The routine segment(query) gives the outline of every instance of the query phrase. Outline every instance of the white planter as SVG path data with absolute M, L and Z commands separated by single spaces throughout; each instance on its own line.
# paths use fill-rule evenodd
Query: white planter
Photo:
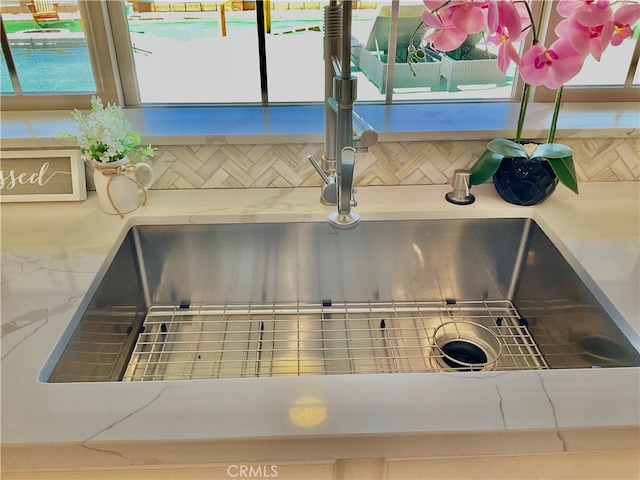
M 133 211 L 146 202 L 146 190 L 153 184 L 153 170 L 148 164 L 144 163 L 133 164 L 126 158 L 114 162 L 104 163 L 94 161 L 94 183 L 101 208 L 106 214 L 122 215 Z

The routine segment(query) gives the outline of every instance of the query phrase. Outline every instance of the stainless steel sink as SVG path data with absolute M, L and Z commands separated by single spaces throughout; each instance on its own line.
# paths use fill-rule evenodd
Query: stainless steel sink
M 528 219 L 477 219 L 364 222 L 354 230 L 338 231 L 323 223 L 236 224 L 230 225 L 140 225 L 132 228 L 88 293 L 87 297 L 42 373 L 43 382 L 133 381 L 324 374 L 543 369 L 640 366 L 640 355 L 535 221 Z

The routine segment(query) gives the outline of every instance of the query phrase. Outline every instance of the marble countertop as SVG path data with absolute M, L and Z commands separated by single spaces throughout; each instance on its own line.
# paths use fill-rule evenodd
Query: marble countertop
M 499 433 L 538 432 L 544 436 L 544 451 L 567 451 L 575 446 L 569 431 L 610 427 L 637 428 L 640 424 L 640 368 L 535 371 L 332 376 L 119 383 L 46 384 L 37 378 L 113 245 L 133 223 L 215 223 L 324 221 L 331 208 L 320 204 L 316 188 L 280 189 L 152 191 L 147 205 L 121 219 L 101 213 L 93 191 L 84 203 L 2 204 L 2 441 L 4 446 L 49 443 L 69 445 L 120 462 L 145 462 L 134 454 L 113 453 L 118 442 L 215 440 L 312 439 L 346 436 L 385 436 L 491 432 Z M 546 203 L 535 207 L 516 207 L 499 200 L 491 185 L 475 186 L 476 204 L 456 207 L 443 200 L 448 186 L 365 187 L 358 190 L 359 211 L 363 220 L 440 218 L 531 217 L 543 228 L 635 345 L 640 349 L 640 262 L 640 185 L 636 183 L 583 183 L 579 197 L 561 187 Z M 294 422 L 291 411 L 302 407 L 322 410 L 324 420 L 311 428 Z M 503 445 L 515 447 L 512 436 Z

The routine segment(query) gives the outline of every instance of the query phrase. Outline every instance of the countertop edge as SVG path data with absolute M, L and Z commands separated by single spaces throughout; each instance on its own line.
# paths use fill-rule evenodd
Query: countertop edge
M 474 456 L 488 456 L 492 457 L 554 453 L 580 453 L 636 450 L 640 449 L 640 426 L 601 427 L 592 429 L 546 429 L 499 432 L 485 432 L 416 433 L 389 435 L 330 435 L 306 437 L 183 440 L 68 443 L 22 444 L 2 445 L 3 471 L 22 471 L 30 469 L 77 469 L 101 466 L 119 467 L 140 465 L 137 459 L 147 459 L 147 465 L 223 464 L 268 462 L 272 464 L 331 461 L 338 459 L 381 458 L 392 460 Z

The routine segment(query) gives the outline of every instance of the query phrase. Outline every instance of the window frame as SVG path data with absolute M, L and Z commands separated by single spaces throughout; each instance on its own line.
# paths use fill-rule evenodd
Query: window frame
M 78 0 L 78 4 L 85 34 L 96 88 L 96 92 L 91 94 L 77 94 L 55 95 L 34 93 L 6 94 L 1 95 L 2 111 L 69 110 L 75 108 L 89 108 L 90 99 L 92 95 L 99 95 L 105 102 L 122 103 L 123 98 L 117 66 L 115 59 L 112 35 L 104 1 Z

